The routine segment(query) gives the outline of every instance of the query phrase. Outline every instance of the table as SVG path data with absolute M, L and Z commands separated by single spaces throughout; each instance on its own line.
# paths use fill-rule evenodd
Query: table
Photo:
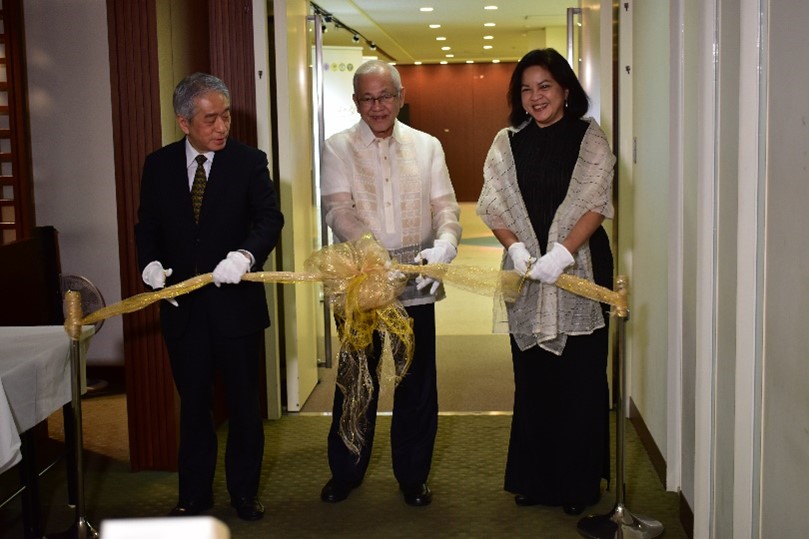
M 22 460 L 20 434 L 32 428 L 71 401 L 71 370 L 69 354 L 70 340 L 63 326 L 0 326 L 0 473 L 9 469 Z M 82 331 L 81 346 L 82 374 L 84 371 L 84 361 L 90 339 L 94 332 L 93 326 L 85 326 Z

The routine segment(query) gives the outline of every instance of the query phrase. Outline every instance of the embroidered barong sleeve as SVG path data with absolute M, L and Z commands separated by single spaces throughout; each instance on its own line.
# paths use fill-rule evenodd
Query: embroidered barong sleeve
M 353 198 L 351 194 L 351 165 L 340 158 L 328 142 L 324 147 L 321 170 L 321 199 L 326 223 L 340 241 L 354 241 L 359 239 L 363 234 L 371 232 L 366 223 L 360 218 Z
M 437 140 L 433 147 L 430 196 L 430 201 L 432 220 L 432 228 L 436 238 L 448 241 L 457 247 L 461 236 L 461 226 L 459 221 L 460 211 L 446 164 L 444 152 L 440 144 Z

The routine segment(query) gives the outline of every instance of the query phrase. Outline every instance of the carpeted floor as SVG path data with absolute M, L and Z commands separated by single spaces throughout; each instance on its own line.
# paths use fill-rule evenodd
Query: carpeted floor
M 226 523 L 233 538 L 274 537 L 522 537 L 579 538 L 576 527 L 579 518 L 565 515 L 560 508 L 515 506 L 512 496 L 502 490 L 502 479 L 510 421 L 509 414 L 465 414 L 441 415 L 430 483 L 434 493 L 433 505 L 417 509 L 404 504 L 390 469 L 389 416 L 379 417 L 378 437 L 368 475 L 363 484 L 343 503 L 332 505 L 321 502 L 318 493 L 329 475 L 325 451 L 325 441 L 330 419 L 327 415 L 288 415 L 266 424 L 267 439 L 261 497 L 268 510 L 264 519 L 250 524 L 239 520 L 229 505 L 220 464 L 215 485 L 216 504 L 210 514 Z M 130 472 L 122 448 L 121 426 L 100 424 L 92 418 L 102 415 L 110 418 L 110 408 L 124 406 L 122 395 L 85 399 L 85 484 L 88 521 L 98 528 L 105 519 L 162 517 L 176 502 L 176 474 L 165 472 Z M 626 467 L 627 507 L 633 512 L 659 520 L 666 527 L 665 537 L 686 537 L 678 519 L 678 494 L 664 491 L 629 422 L 627 425 Z M 61 463 L 41 478 L 42 504 L 46 534 L 69 528 L 74 512 L 66 506 L 64 467 Z M 22 538 L 19 504 L 13 502 L 0 510 L 0 537 Z M 600 503 L 589 511 L 595 514 L 607 514 L 614 506 L 614 492 L 606 492 Z
M 508 335 L 490 335 L 439 335 L 436 340 L 437 352 L 437 376 L 439 403 L 439 410 L 443 412 L 511 412 L 513 405 L 513 375 Z M 301 409 L 301 413 L 318 413 L 331 412 L 335 386 L 336 368 L 320 368 L 318 374 L 319 382 Z M 380 393 L 379 412 L 388 412 L 392 410 L 393 384 L 383 382 Z M 339 346 L 335 339 L 334 350 Z

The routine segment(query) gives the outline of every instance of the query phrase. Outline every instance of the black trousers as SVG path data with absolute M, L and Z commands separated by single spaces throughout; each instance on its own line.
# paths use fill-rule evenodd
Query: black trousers
M 173 376 L 180 399 L 180 442 L 178 459 L 179 475 L 179 501 L 184 502 L 203 500 L 211 496 L 217 458 L 217 441 L 212 411 L 214 378 L 217 371 L 221 373 L 229 416 L 225 461 L 227 489 L 232 497 L 248 497 L 257 495 L 264 448 L 264 433 L 259 398 L 259 366 L 261 339 L 261 332 L 239 337 L 224 336 L 211 324 L 203 298 L 196 297 L 185 301 L 196 301 L 190 323 L 181 335 L 166 335 Z
M 605 326 L 590 335 L 570 336 L 561 357 L 535 346 L 521 352 L 512 335 L 511 344 L 514 370 L 515 396 L 504 488 L 510 492 L 527 496 L 542 504 L 551 505 L 578 504 L 591 505 L 599 499 L 601 478 L 608 479 L 610 470 L 609 429 L 609 402 L 606 372 L 608 345 L 608 330 Z
M 426 482 L 430 469 L 434 444 L 437 431 L 438 409 L 436 377 L 435 310 L 433 304 L 405 308 L 412 319 L 415 341 L 414 357 L 407 373 L 395 389 L 391 433 L 391 446 L 394 476 L 402 486 L 407 487 Z M 373 397 L 366 414 L 365 444 L 359 458 L 348 450 L 338 433 L 343 403 L 343 395 L 339 388 L 335 389 L 332 423 L 328 437 L 328 457 L 333 479 L 349 483 L 362 481 L 367 470 L 374 439 L 379 392 L 379 383 L 377 371 L 382 348 L 379 336 L 375 334 L 373 351 L 369 356 L 369 366 L 374 382 Z

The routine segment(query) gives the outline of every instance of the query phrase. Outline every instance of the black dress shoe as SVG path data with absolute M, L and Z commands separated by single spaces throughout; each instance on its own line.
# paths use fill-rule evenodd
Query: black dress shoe
M 429 487 L 424 483 L 408 487 L 402 486 L 401 489 L 404 495 L 405 503 L 412 506 L 425 506 L 430 504 L 432 500 L 432 493 Z
M 540 503 L 535 500 L 525 495 L 517 494 L 514 498 L 516 505 L 521 506 L 534 506 Z
M 254 521 L 263 518 L 265 509 L 261 502 L 254 496 L 250 497 L 231 497 L 231 506 L 235 508 L 239 518 L 246 521 Z
M 358 487 L 361 483 L 361 481 L 349 482 L 339 481 L 331 478 L 324 486 L 321 492 L 321 500 L 328 503 L 336 503 L 345 500 L 353 489 Z
M 190 501 L 181 501 L 169 512 L 168 516 L 196 516 L 203 512 L 213 508 L 213 498 L 203 498 L 205 499 Z
M 583 513 L 586 507 L 584 504 L 567 504 L 563 506 L 563 510 L 566 514 L 574 516 L 579 515 Z
M 574 516 L 579 515 L 584 512 L 587 506 L 595 505 L 600 501 L 601 497 L 601 491 L 599 487 L 596 491 L 594 496 L 590 500 L 583 503 L 571 503 L 562 505 L 563 510 L 566 514 Z

